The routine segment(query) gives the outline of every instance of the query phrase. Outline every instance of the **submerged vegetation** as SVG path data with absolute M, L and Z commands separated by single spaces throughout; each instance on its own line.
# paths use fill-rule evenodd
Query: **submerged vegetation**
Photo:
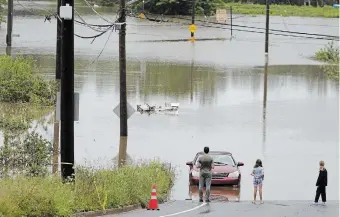
M 51 155 L 51 143 L 36 132 L 36 128 L 41 125 L 44 129 L 51 120 L 47 116 L 51 111 L 52 107 L 55 103 L 56 87 L 55 82 L 46 80 L 39 74 L 39 70 L 32 58 L 17 57 L 15 59 L 9 56 L 0 55 L 0 127 L 4 140 L 4 144 L 0 146 L 0 177 L 11 177 L 14 175 L 42 175 L 47 173 Z M 28 132 L 29 128 L 32 131 Z
M 48 81 L 42 78 L 42 77 L 38 72 L 38 68 L 32 58 L 28 58 L 18 57 L 14 60 L 11 56 L 1 55 L 0 58 L 0 102 L 11 103 L 30 103 L 37 104 L 45 106 L 50 106 L 55 104 L 56 98 L 56 94 L 57 86 L 55 81 Z
M 340 79 L 339 78 L 339 46 L 334 44 L 334 42 L 331 42 L 323 48 L 316 52 L 314 59 L 320 61 L 327 63 L 327 65 L 323 65 L 322 68 L 322 69 L 326 74 L 329 78 L 336 80 Z

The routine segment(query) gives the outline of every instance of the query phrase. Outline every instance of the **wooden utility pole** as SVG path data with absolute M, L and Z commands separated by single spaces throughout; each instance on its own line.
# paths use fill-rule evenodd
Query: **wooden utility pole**
M 55 111 L 54 127 L 53 138 L 53 148 L 52 165 L 52 173 L 54 174 L 58 172 L 59 166 L 59 153 L 60 155 L 59 149 L 59 145 L 60 137 L 59 139 L 60 133 L 60 129 L 59 122 L 57 119 L 57 109 L 59 108 L 56 108 Z M 60 81 L 61 80 L 57 79 L 58 88 L 58 92 L 60 89 Z
M 192 25 L 196 24 L 195 23 L 195 19 L 196 7 L 196 0 L 192 0 Z M 194 32 L 191 32 L 191 37 L 194 37 Z
M 65 9 L 63 13 L 66 18 L 62 16 L 62 37 L 63 35 L 62 44 L 61 55 L 62 59 L 61 64 L 62 68 L 61 75 L 61 98 L 60 102 L 61 106 L 60 111 L 61 111 L 60 130 L 61 138 L 60 136 L 61 167 L 61 173 L 64 180 L 71 177 L 74 181 L 74 122 L 75 118 L 74 111 L 74 9 L 73 11 L 74 4 L 74 0 L 63 0 L 62 4 Z
M 270 4 L 270 0 L 266 0 L 266 24 L 265 39 L 265 54 L 268 55 L 269 39 L 269 20 Z
M 62 30 L 62 22 L 60 18 L 60 12 L 61 0 L 57 0 L 57 13 L 58 17 L 57 22 L 57 32 L 56 53 L 56 79 L 58 87 L 58 93 L 60 90 L 61 68 L 62 70 L 61 61 L 62 61 L 61 56 L 62 34 L 61 36 Z M 58 172 L 59 164 L 59 157 L 60 151 L 59 153 L 60 129 L 59 122 L 56 116 L 58 107 L 57 109 L 56 107 L 55 114 L 54 128 L 53 149 L 53 161 L 52 159 L 53 165 L 52 170 L 53 174 Z
M 12 37 L 13 21 L 13 0 L 8 0 L 8 7 L 7 24 L 7 28 L 6 43 L 8 47 L 11 47 L 12 45 Z
M 120 0 L 120 14 L 119 21 L 120 25 L 119 36 L 119 59 L 120 81 L 120 138 L 119 153 L 118 166 L 123 166 L 126 162 L 127 141 L 128 135 L 128 127 L 127 122 L 128 118 L 127 109 L 127 104 L 126 81 L 126 11 L 125 0 Z

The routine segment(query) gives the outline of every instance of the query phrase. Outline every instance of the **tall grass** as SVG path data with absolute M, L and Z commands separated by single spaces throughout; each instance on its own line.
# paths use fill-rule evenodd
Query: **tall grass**
M 136 204 L 146 204 L 150 197 L 152 184 L 156 184 L 158 196 L 159 200 L 164 200 L 167 196 L 172 186 L 175 176 L 174 170 L 168 168 L 158 161 L 151 162 L 128 166 L 118 169 L 102 169 L 98 170 L 87 167 L 78 167 L 76 170 L 76 179 L 74 184 L 62 184 L 60 177 L 55 175 L 47 177 L 19 177 L 11 179 L 4 179 L 0 181 L 0 216 L 11 217 L 21 217 L 25 216 L 44 217 L 64 217 L 73 216 L 75 212 L 102 210 Z
M 278 5 L 272 4 L 270 7 L 270 16 L 286 16 L 312 17 L 339 18 L 339 10 L 331 7 L 331 6 L 318 7 L 306 6 L 283 5 Z M 266 14 L 266 5 L 254 4 L 229 3 L 227 3 L 224 5 L 228 7 L 232 6 L 234 14 L 239 14 L 258 15 L 262 15 Z

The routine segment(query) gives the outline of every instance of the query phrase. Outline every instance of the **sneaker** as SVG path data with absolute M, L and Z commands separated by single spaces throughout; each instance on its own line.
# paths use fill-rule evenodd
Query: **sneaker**
M 311 204 L 317 206 L 318 204 L 318 202 L 314 202 Z
M 209 200 L 210 199 L 206 200 L 206 203 L 212 202 Z
M 199 202 L 203 202 L 203 199 L 199 199 Z
M 324 202 L 320 205 L 325 206 L 326 206 L 326 203 Z

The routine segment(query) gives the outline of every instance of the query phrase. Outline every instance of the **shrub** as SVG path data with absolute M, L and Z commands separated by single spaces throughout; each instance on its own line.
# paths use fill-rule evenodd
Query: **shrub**
M 334 44 L 333 40 L 332 42 L 328 43 L 325 47 L 316 52 L 314 59 L 325 62 L 332 63 L 339 63 L 339 46 L 335 45 Z
M 333 41 L 327 44 L 325 48 L 323 48 L 316 52 L 314 59 L 320 61 L 327 63 L 329 64 L 321 66 L 322 71 L 325 72 L 328 77 L 335 80 L 339 80 L 339 46 L 335 45 Z
M 47 217 L 51 216 L 60 217 L 72 216 L 75 212 L 106 209 L 135 204 L 144 204 L 149 200 L 151 192 L 152 185 L 156 183 L 158 198 L 162 200 L 166 198 L 174 180 L 174 171 L 167 168 L 159 161 L 152 161 L 147 163 L 143 163 L 127 166 L 120 169 L 102 169 L 96 170 L 89 167 L 80 167 L 76 168 L 76 179 L 74 184 L 61 184 L 60 178 L 56 176 L 43 177 L 20 177 L 0 180 L 0 216 L 13 217 L 31 216 L 40 217 Z
M 0 55 L 0 102 L 19 103 L 34 103 L 42 105 L 55 105 L 57 85 L 55 81 L 46 81 L 37 73 L 38 69 L 35 64 L 32 58 L 28 58 L 18 57 L 15 59 L 9 56 L 4 55 Z
M 13 135 L 15 136 L 8 135 L 6 132 L 4 135 L 4 145 L 0 147 L 0 177 L 23 175 L 26 176 L 42 176 L 48 174 L 48 168 L 52 154 L 52 146 L 51 142 L 45 139 L 40 135 L 34 131 L 30 133 L 27 133 L 23 136 Z

